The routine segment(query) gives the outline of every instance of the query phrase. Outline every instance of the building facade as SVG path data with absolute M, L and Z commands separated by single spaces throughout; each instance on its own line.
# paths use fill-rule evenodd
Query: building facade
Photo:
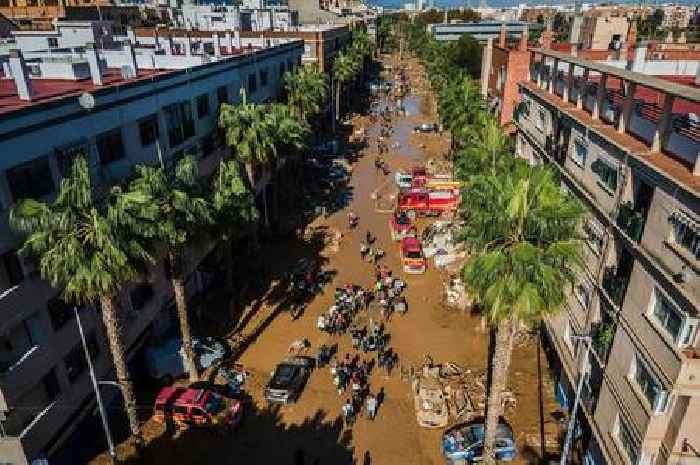
M 20 198 L 52 199 L 75 154 L 87 153 L 92 178 L 100 186 L 119 182 L 139 163 L 156 163 L 159 145 L 167 167 L 185 153 L 197 155 L 204 176 L 212 173 L 222 155 L 228 151 L 217 128 L 217 108 L 222 102 L 237 103 L 244 91 L 252 101 L 271 101 L 280 94 L 282 73 L 302 63 L 303 42 L 290 41 L 273 46 L 247 49 L 222 47 L 218 55 L 188 49 L 179 54 L 155 54 L 155 47 L 134 47 L 132 41 L 114 50 L 97 50 L 89 44 L 68 56 L 42 51 L 12 54 L 3 65 L 4 75 L 0 82 L 0 196 L 0 392 L 3 434 L 0 438 L 0 462 L 21 465 L 57 449 L 83 417 L 94 409 L 94 398 L 71 307 L 60 299 L 60 289 L 54 289 L 40 278 L 34 262 L 16 253 L 22 241 L 8 227 L 8 209 Z M 142 346 L 163 333 L 171 318 L 173 299 L 162 262 L 151 270 L 149 281 L 131 284 L 119 299 L 119 313 L 129 360 L 134 357 Z M 111 358 L 98 311 L 85 310 L 82 319 L 99 379 L 113 379 Z M 216 244 L 196 244 L 190 254 L 187 290 L 190 298 L 203 290 L 212 276 L 199 265 Z M 260 179 L 255 187 L 259 194 L 269 180 Z M 78 100 L 86 92 L 92 98 Z
M 474 23 L 438 23 L 429 25 L 430 32 L 437 41 L 457 41 L 464 33 L 469 33 L 478 41 L 485 42 L 488 38 L 498 40 L 502 27 L 505 27 L 507 36 L 510 40 L 519 38 L 524 30 L 537 30 L 542 28 L 542 25 L 535 23 L 530 23 L 519 21 L 506 22 L 506 23 L 495 21 L 483 21 Z
M 533 49 L 531 75 L 519 83 L 522 100 L 515 113 L 516 153 L 534 164 L 547 164 L 560 174 L 563 190 L 580 199 L 588 211 L 582 234 L 585 239 L 585 264 L 562 312 L 545 323 L 552 363 L 559 374 L 558 394 L 570 409 L 573 404 L 575 388 L 582 383 L 581 405 L 577 411 L 580 444 L 588 464 L 627 464 L 631 465 L 700 464 L 700 344 L 698 340 L 700 280 L 700 127 L 686 115 L 700 109 L 700 89 L 548 50 Z

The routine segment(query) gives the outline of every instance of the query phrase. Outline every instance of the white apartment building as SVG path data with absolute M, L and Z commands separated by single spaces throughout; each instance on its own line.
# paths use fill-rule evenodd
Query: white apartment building
M 217 108 L 222 102 L 237 103 L 244 89 L 250 101 L 271 101 L 279 95 L 282 73 L 300 64 L 304 49 L 302 41 L 279 41 L 277 45 L 242 48 L 231 39 L 221 42 L 218 35 L 207 38 L 168 38 L 148 47 L 135 41 L 110 38 L 110 48 L 101 48 L 93 43 L 68 44 L 60 33 L 18 34 L 18 45 L 27 47 L 0 58 L 3 71 L 0 77 L 0 268 L 0 420 L 0 464 L 27 465 L 33 459 L 53 453 L 70 435 L 76 426 L 94 407 L 94 398 L 71 307 L 60 299 L 60 289 L 55 289 L 40 278 L 34 263 L 16 254 L 22 240 L 8 227 L 8 210 L 18 198 L 51 199 L 76 152 L 87 153 L 92 177 L 99 184 L 113 184 L 128 175 L 135 163 L 155 162 L 157 140 L 168 164 L 186 152 L 197 155 L 203 175 L 211 174 L 227 149 L 217 127 Z M 173 301 L 171 288 L 159 263 L 148 282 L 133 283 L 119 300 L 119 312 L 129 359 L 133 358 L 144 344 L 164 331 L 169 323 Z M 85 309 L 83 321 L 99 379 L 113 379 L 111 357 L 98 313 Z M 216 244 L 199 244 L 189 257 L 188 298 L 204 290 L 211 275 L 199 265 Z M 73 29 L 97 30 L 93 23 L 63 25 L 58 30 Z M 270 179 L 260 179 L 256 185 L 256 194 L 265 189 Z

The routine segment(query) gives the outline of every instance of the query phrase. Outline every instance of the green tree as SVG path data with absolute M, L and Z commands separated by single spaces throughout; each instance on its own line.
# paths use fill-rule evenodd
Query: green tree
M 294 109 L 297 116 L 307 122 L 310 117 L 319 113 L 321 110 L 326 98 L 326 84 L 324 76 L 316 67 L 310 66 L 300 66 L 291 71 L 286 72 L 283 79 L 286 92 L 288 105 Z
M 106 332 L 131 431 L 139 445 L 142 440 L 132 381 L 126 364 L 125 345 L 117 312 L 117 296 L 126 284 L 138 278 L 140 266 L 153 261 L 141 238 L 133 232 L 145 221 L 152 221 L 156 212 L 150 207 L 152 199 L 141 193 L 123 193 L 115 187 L 104 198 L 97 198 L 91 182 L 85 155 L 79 155 L 73 162 L 69 175 L 62 180 L 56 200 L 49 204 L 30 199 L 21 199 L 10 211 L 10 223 L 14 229 L 27 235 L 20 253 L 38 257 L 41 276 L 53 286 L 63 289 L 62 296 L 65 301 L 78 305 L 91 306 L 98 301 Z
M 581 251 L 578 230 L 583 210 L 578 202 L 563 194 L 556 179 L 548 168 L 533 168 L 518 162 L 510 173 L 472 177 L 465 189 L 465 198 L 469 199 L 471 207 L 464 217 L 463 237 L 471 250 L 477 252 L 464 268 L 464 276 L 467 289 L 475 297 L 496 333 L 495 345 L 491 363 L 491 381 L 487 403 L 484 448 L 484 463 L 495 464 L 494 444 L 497 424 L 502 413 L 501 399 L 508 379 L 515 331 L 523 324 L 536 324 L 543 318 L 559 311 L 565 299 L 565 289 L 576 282 L 576 269 L 581 265 Z
M 333 64 L 333 77 L 335 81 L 335 122 L 340 121 L 340 98 L 342 89 L 344 85 L 352 80 L 358 71 L 358 64 L 352 54 L 340 51 L 337 55 Z
M 212 179 L 212 192 L 211 203 L 214 213 L 214 223 L 217 234 L 222 239 L 226 251 L 224 259 L 226 263 L 226 273 L 225 284 L 229 293 L 233 288 L 233 265 L 235 258 L 233 254 L 233 242 L 244 235 L 249 228 L 256 220 L 258 216 L 254 196 L 250 188 L 241 175 L 241 162 L 230 157 L 220 160 L 218 168 Z
M 211 209 L 198 178 L 198 167 L 196 158 L 190 155 L 184 155 L 171 169 L 167 169 L 161 158 L 159 166 L 137 165 L 135 169 L 135 176 L 128 185 L 130 195 L 139 195 L 152 198 L 149 208 L 157 208 L 157 216 L 155 221 L 144 223 L 139 232 L 146 238 L 152 239 L 166 246 L 171 279 L 181 333 L 186 368 L 191 383 L 198 381 L 198 373 L 192 343 L 192 338 L 185 292 L 185 282 L 187 267 L 187 245 L 192 243 L 200 234 L 201 228 L 212 223 Z

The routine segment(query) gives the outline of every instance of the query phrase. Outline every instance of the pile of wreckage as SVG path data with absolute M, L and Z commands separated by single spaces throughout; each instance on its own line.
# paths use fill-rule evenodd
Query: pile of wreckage
M 419 371 L 410 373 L 413 394 L 418 424 L 423 427 L 434 428 L 444 427 L 451 423 L 467 423 L 484 416 L 487 395 L 486 388 L 486 372 L 482 370 L 469 370 L 451 362 L 437 365 L 426 355 L 426 361 Z M 512 392 L 506 390 L 501 397 L 505 415 L 512 413 L 516 407 L 517 401 Z

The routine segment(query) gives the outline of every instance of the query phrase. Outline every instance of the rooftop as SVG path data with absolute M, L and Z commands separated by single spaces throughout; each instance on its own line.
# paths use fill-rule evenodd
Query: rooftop
M 18 95 L 15 80 L 0 77 L 0 115 L 6 114 L 32 106 L 39 105 L 73 96 L 78 96 L 84 92 L 94 92 L 102 89 L 119 87 L 141 81 L 152 81 L 155 77 L 167 75 L 178 71 L 184 67 L 176 67 L 172 69 L 138 68 L 137 72 L 135 77 L 124 77 L 120 68 L 107 68 L 102 77 L 103 85 L 94 85 L 90 77 L 83 79 L 62 79 L 54 78 L 30 79 L 32 90 L 32 100 L 22 100 Z M 221 55 L 220 59 L 247 54 L 261 49 L 257 47 L 234 49 L 232 54 L 226 47 L 221 47 Z M 192 58 L 182 54 L 178 55 L 174 54 L 168 57 L 179 57 L 183 59 Z M 210 56 L 211 62 L 216 62 L 215 57 Z M 169 56 L 160 55 L 161 59 Z
M 693 167 L 675 157 L 662 152 L 655 152 L 645 143 L 628 133 L 621 133 L 613 126 L 600 119 L 594 119 L 586 110 L 577 108 L 575 104 L 565 101 L 559 96 L 539 87 L 534 82 L 522 81 L 518 84 L 554 107 L 557 107 L 560 111 L 578 122 L 603 139 L 620 148 L 641 163 L 654 169 L 669 178 L 689 192 L 696 195 L 700 194 L 700 176 L 693 176 Z M 661 81 L 670 84 L 674 84 L 667 81 Z
M 700 88 L 696 87 L 692 87 L 656 77 L 630 71 L 608 65 L 604 63 L 586 60 L 568 54 L 547 49 L 537 48 L 530 50 L 534 53 L 549 57 L 594 71 L 604 74 L 615 76 L 624 80 L 635 83 L 660 92 L 682 98 L 695 103 L 700 102 Z

